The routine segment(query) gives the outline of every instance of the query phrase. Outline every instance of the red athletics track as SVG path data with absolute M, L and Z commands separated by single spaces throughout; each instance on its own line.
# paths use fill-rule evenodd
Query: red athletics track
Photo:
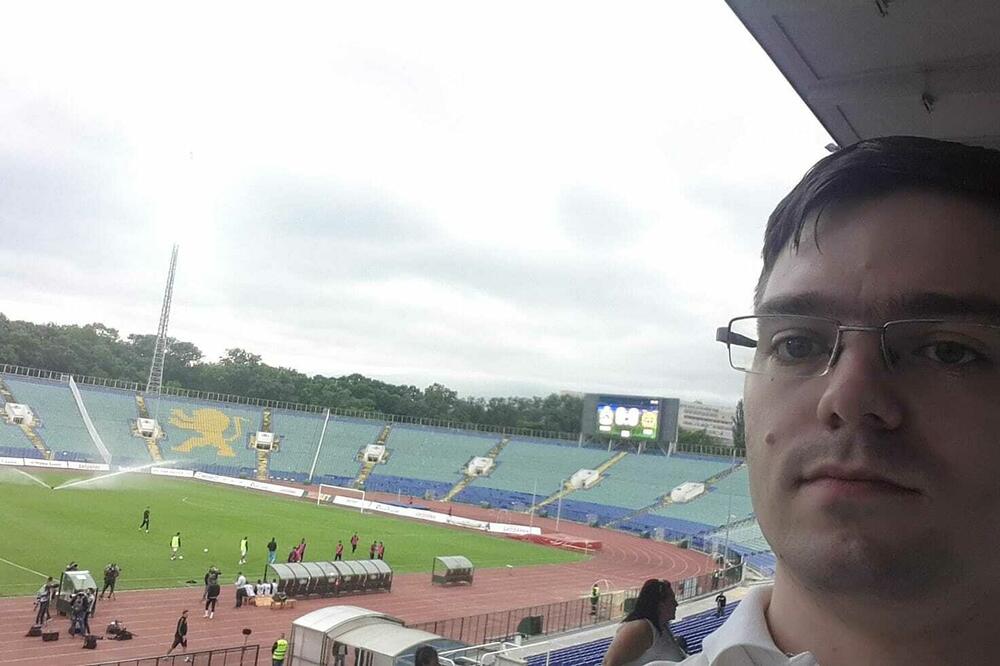
M 636 586 L 651 577 L 679 580 L 715 570 L 709 557 L 667 544 L 563 521 L 557 531 L 601 541 L 604 545 L 589 561 L 566 565 L 542 565 L 512 569 L 485 569 L 476 571 L 474 585 L 445 588 L 431 585 L 429 572 L 395 575 L 392 592 L 327 599 L 298 600 L 295 609 L 279 611 L 252 607 L 236 610 L 233 586 L 225 586 L 214 620 L 202 618 L 201 587 L 193 588 L 119 592 L 115 601 L 101 600 L 90 627 L 100 633 L 113 618 L 122 621 L 137 637 L 129 642 L 99 641 L 97 650 L 82 650 L 82 640 L 67 637 L 68 620 L 55 615 L 48 628 L 61 631 L 58 642 L 42 643 L 40 638 L 24 637 L 34 616 L 31 597 L 0 598 L 0 645 L 4 645 L 2 663 L 33 666 L 82 664 L 162 654 L 170 647 L 175 622 L 182 609 L 189 609 L 189 650 L 199 650 L 243 644 L 242 628 L 252 628 L 251 641 L 269 646 L 280 632 L 289 630 L 293 619 L 307 612 L 333 604 L 355 605 L 388 613 L 411 624 L 567 600 L 587 595 L 594 581 L 607 578 L 613 590 Z M 416 504 L 440 510 L 452 509 L 454 515 L 485 520 L 498 520 L 498 511 L 463 505 L 421 501 Z M 500 512 L 500 522 L 527 523 L 526 515 Z M 554 519 L 534 519 L 545 533 L 556 532 Z M 384 501 L 396 501 L 396 496 L 381 496 Z

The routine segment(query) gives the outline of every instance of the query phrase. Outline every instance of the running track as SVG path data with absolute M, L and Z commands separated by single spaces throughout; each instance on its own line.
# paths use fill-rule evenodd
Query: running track
M 709 557 L 659 542 L 563 521 L 557 531 L 602 541 L 604 548 L 588 561 L 567 565 L 540 565 L 513 569 L 477 569 L 474 585 L 445 588 L 431 585 L 429 573 L 396 574 L 391 592 L 326 599 L 299 600 L 295 609 L 280 611 L 251 607 L 235 610 L 233 587 L 225 585 L 214 620 L 202 618 L 201 588 L 120 592 L 115 601 L 101 600 L 91 629 L 100 633 L 113 618 L 122 621 L 137 637 L 129 642 L 100 641 L 96 650 L 81 650 L 82 640 L 67 637 L 68 620 L 54 615 L 49 627 L 60 631 L 60 640 L 48 643 L 25 636 L 34 616 L 31 597 L 0 598 L 0 645 L 4 645 L 2 663 L 21 666 L 72 665 L 164 654 L 170 645 L 175 621 L 182 609 L 189 609 L 188 649 L 195 650 L 243 644 L 242 628 L 252 628 L 251 641 L 269 646 L 281 631 L 289 632 L 293 619 L 310 611 L 333 604 L 350 604 L 385 612 L 410 624 L 549 603 L 585 596 L 596 579 L 607 579 L 614 590 L 637 586 L 650 577 L 678 580 L 714 571 Z M 497 512 L 472 506 L 422 501 L 418 504 L 433 508 L 450 507 L 456 515 L 485 520 L 498 520 Z M 500 521 L 526 523 L 525 515 L 501 512 Z M 556 532 L 554 519 L 534 519 L 545 533 Z M 383 496 L 383 501 L 395 501 L 395 496 Z

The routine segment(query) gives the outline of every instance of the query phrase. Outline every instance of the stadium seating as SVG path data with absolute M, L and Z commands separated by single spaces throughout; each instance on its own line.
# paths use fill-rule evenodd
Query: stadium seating
M 762 533 L 758 522 L 754 519 L 730 527 L 728 531 L 729 543 L 735 546 L 741 546 L 749 553 L 770 552 L 770 547 Z M 724 540 L 727 534 L 724 527 L 705 536 L 706 540 Z
M 753 510 L 749 494 L 749 482 L 745 465 L 723 479 L 706 493 L 687 503 L 672 504 L 654 509 L 652 513 L 663 516 L 677 518 L 713 526 L 721 526 L 730 521 L 729 516 L 733 516 L 732 520 L 744 518 L 751 514 Z
M 532 505 L 533 495 L 529 493 L 501 490 L 473 484 L 463 489 L 454 499 L 459 502 L 473 504 L 485 504 L 493 508 L 501 508 L 511 510 L 527 510 Z
M 442 496 L 450 490 L 452 483 L 383 475 L 373 475 L 368 477 L 365 486 L 365 490 L 399 494 L 401 498 L 412 497 L 424 498 L 428 491 L 436 498 Z
M 308 475 L 323 428 L 324 414 L 300 412 L 275 408 L 272 412 L 272 430 L 280 439 L 279 450 L 270 454 L 270 472 L 273 477 L 297 481 L 304 481 Z
M 16 376 L 4 375 L 4 382 L 18 401 L 29 405 L 41 423 L 34 429 L 57 459 L 93 462 L 104 462 L 87 430 L 68 384 L 52 381 Z
M 668 457 L 654 454 L 630 455 L 609 469 L 605 478 L 592 488 L 575 492 L 571 498 L 575 500 L 599 504 L 637 509 L 647 506 L 685 481 L 701 482 L 725 470 L 731 463 L 723 460 L 708 461 L 677 455 Z
M 476 481 L 473 485 L 531 494 L 537 488 L 538 499 L 543 499 L 558 490 L 562 482 L 580 469 L 594 469 L 612 455 L 603 450 L 577 447 L 554 446 L 512 439 L 498 456 L 496 467 L 489 476 Z
M 540 653 L 529 656 L 526 660 L 527 666 L 596 666 L 601 663 L 614 637 L 609 637 L 555 650 L 549 653 Z M 717 629 L 733 612 L 740 602 L 735 602 L 727 605 L 722 617 L 717 617 L 714 609 L 693 615 L 671 624 L 671 631 L 677 637 L 682 637 L 686 643 L 689 654 L 701 653 L 703 639 Z
M 322 477 L 346 479 L 348 484 L 322 480 L 322 482 L 337 485 L 347 485 L 357 476 L 360 466 L 356 459 L 356 454 L 361 447 L 374 443 L 385 423 L 380 422 L 331 416 L 329 420 L 316 466 L 316 476 L 318 481 Z
M 388 464 L 376 466 L 372 473 L 372 477 L 384 475 L 404 476 L 413 478 L 454 484 L 464 476 L 464 466 L 472 457 L 485 455 L 499 440 L 499 435 L 468 434 L 462 431 L 403 425 L 394 425 L 386 445 L 390 453 Z M 372 487 L 370 481 L 366 487 Z
M 261 408 L 244 405 L 190 400 L 171 396 L 147 397 L 146 403 L 149 413 L 157 419 L 167 438 L 159 442 L 163 458 L 177 461 L 179 467 L 195 468 L 208 471 L 206 466 L 214 465 L 251 468 L 251 477 L 256 467 L 255 453 L 248 448 L 249 436 L 259 428 L 262 414 Z
M 144 440 L 131 434 L 138 415 L 134 393 L 126 391 L 102 388 L 77 384 L 81 396 L 94 425 L 112 456 L 112 462 L 117 465 L 139 465 L 149 463 L 151 459 Z

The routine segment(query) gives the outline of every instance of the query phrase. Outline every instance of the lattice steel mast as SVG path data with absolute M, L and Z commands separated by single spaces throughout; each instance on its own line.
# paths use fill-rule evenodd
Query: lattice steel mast
M 153 352 L 153 356 L 146 388 L 146 394 L 160 394 L 162 386 L 163 367 L 167 345 L 167 333 L 178 251 L 178 245 L 175 244 L 172 249 L 168 277 L 163 299 L 158 331 Z

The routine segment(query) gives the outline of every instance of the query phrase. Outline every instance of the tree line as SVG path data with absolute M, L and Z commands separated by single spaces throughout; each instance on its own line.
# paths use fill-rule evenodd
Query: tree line
M 456 391 L 436 382 L 422 389 L 412 385 L 391 384 L 357 374 L 334 377 L 307 375 L 291 368 L 272 366 L 263 362 L 261 356 L 239 348 L 228 349 L 219 360 L 209 361 L 195 344 L 171 338 L 165 357 L 163 382 L 167 386 L 312 405 L 497 426 L 574 433 L 579 431 L 582 403 L 579 397 L 554 393 L 544 397 L 460 397 Z M 146 383 L 156 336 L 151 334 L 132 334 L 123 338 L 117 329 L 98 323 L 81 326 L 73 325 L 39 324 L 9 319 L 0 312 L 0 363 L 36 368 L 80 375 Z

